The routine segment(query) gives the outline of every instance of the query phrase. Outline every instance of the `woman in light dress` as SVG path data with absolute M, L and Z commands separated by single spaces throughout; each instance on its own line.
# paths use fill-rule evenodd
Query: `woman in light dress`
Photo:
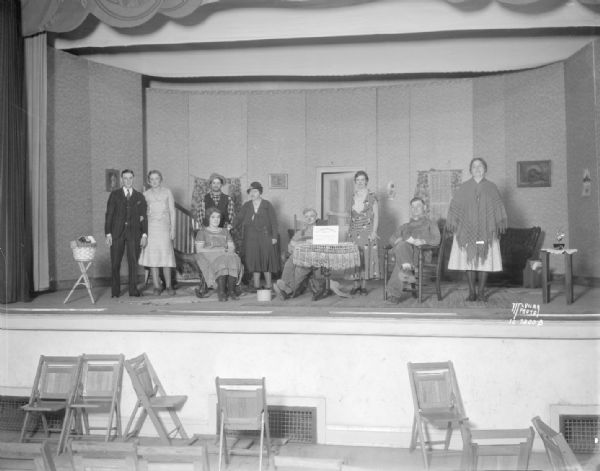
M 378 201 L 375 193 L 369 190 L 367 186 L 369 179 L 367 173 L 361 170 L 354 175 L 355 189 L 352 200 L 350 225 L 347 240 L 355 243 L 359 248 L 361 259 L 360 272 L 354 278 L 354 286 L 349 293 L 354 294 L 367 295 L 366 280 L 379 278 L 379 265 L 377 248 L 378 210 Z
M 175 208 L 173 195 L 169 189 L 162 186 L 162 174 L 157 170 L 152 170 L 148 173 L 147 180 L 151 188 L 144 192 L 148 210 L 148 238 L 147 245 L 142 249 L 139 264 L 151 268 L 154 289 L 152 294 L 161 295 L 162 289 L 158 268 L 162 268 L 167 293 L 172 296 L 176 294 L 172 286 L 171 271 L 176 265 L 173 244 L 175 236 Z
M 217 288 L 219 301 L 227 301 L 228 297 L 233 300 L 239 299 L 236 290 L 236 286 L 241 279 L 242 271 L 242 266 L 240 258 L 235 252 L 235 247 L 228 229 L 219 227 L 222 215 L 219 209 L 214 207 L 208 209 L 206 213 L 209 223 L 207 227 L 199 231 L 196 237 L 196 249 L 195 260 L 203 275 L 208 287 Z M 203 297 L 203 292 L 197 291 L 196 296 Z

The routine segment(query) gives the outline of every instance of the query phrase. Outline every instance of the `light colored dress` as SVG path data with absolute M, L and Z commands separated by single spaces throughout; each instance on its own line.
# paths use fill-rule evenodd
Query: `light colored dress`
M 233 241 L 228 230 L 224 228 L 219 228 L 215 230 L 208 228 L 199 231 L 196 237 L 196 242 L 204 242 L 203 249 L 219 248 L 226 249 L 226 251 L 199 251 L 193 255 L 204 277 L 208 287 L 216 288 L 216 279 L 221 276 L 234 276 L 239 282 L 243 273 L 241 261 L 238 255 L 227 246 Z
M 144 196 L 147 204 L 148 228 L 148 239 L 146 247 L 142 248 L 139 261 L 139 264 L 147 267 L 175 267 L 176 265 L 172 241 L 170 236 L 172 225 L 174 232 L 175 216 L 174 198 L 170 190 L 161 186 L 158 190 L 151 189 L 144 192 Z

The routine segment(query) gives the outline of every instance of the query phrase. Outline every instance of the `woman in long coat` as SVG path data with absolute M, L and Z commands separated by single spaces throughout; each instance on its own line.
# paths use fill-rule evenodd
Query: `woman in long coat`
M 278 238 L 278 227 L 276 215 L 273 207 L 270 202 L 262 198 L 263 188 L 259 182 L 252 182 L 247 190 L 250 200 L 243 205 L 240 212 L 235 219 L 234 227 L 243 234 L 243 245 L 244 263 L 247 270 L 253 273 L 253 289 L 260 289 L 261 271 L 264 275 L 266 289 L 272 289 L 272 273 L 280 272 L 280 263 L 276 246 Z

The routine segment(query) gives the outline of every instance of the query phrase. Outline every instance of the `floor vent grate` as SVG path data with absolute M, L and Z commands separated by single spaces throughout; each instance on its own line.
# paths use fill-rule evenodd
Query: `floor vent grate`
M 317 411 L 316 407 L 300 407 L 278 406 L 268 406 L 269 412 L 269 423 L 271 436 L 275 438 L 284 438 L 291 442 L 304 443 L 317 443 L 316 429 L 317 421 Z
M 283 406 L 275 405 L 268 405 L 269 417 L 269 428 L 271 439 L 283 439 L 289 442 L 311 444 L 317 444 L 317 407 L 311 407 Z M 234 431 L 228 432 L 228 436 L 247 437 L 258 436 L 260 433 L 253 431 Z M 220 427 L 220 418 L 217 412 L 217 434 L 219 433 Z
M 20 396 L 0 396 L 0 430 L 7 431 L 21 431 L 26 413 L 20 408 L 29 402 L 29 398 Z M 64 411 L 54 414 L 47 414 L 48 424 L 52 428 L 58 428 L 62 425 L 62 421 L 64 416 Z M 41 417 L 36 413 L 29 421 L 28 428 L 29 433 L 35 430 L 42 430 Z
M 571 448 L 574 453 L 596 453 L 600 452 L 600 415 L 559 415 L 560 431 Z

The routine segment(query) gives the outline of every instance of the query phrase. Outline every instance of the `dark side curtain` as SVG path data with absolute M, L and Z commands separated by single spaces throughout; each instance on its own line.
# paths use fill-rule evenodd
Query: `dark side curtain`
M 30 225 L 26 223 L 28 207 L 27 198 L 28 192 L 26 175 L 27 169 L 27 151 L 24 91 L 24 41 L 21 35 L 20 0 L 0 0 L 0 187 L 0 303 L 9 303 L 30 300 L 30 274 L 31 234 Z

